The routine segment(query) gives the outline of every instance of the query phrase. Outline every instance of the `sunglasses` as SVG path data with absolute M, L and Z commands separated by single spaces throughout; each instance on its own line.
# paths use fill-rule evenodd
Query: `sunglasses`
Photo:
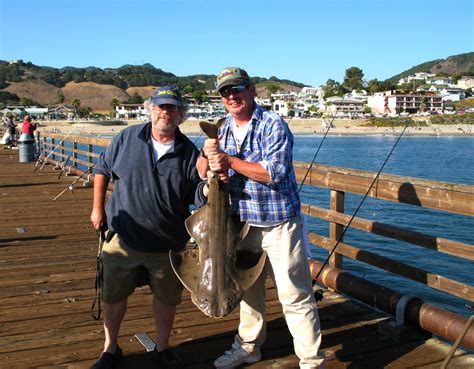
M 163 104 L 159 105 L 155 105 L 154 108 L 161 110 L 165 110 L 169 112 L 176 112 L 179 110 L 179 106 L 171 104 Z
M 234 95 L 241 93 L 247 89 L 247 86 L 239 85 L 235 86 L 229 86 L 222 88 L 219 92 L 220 96 L 226 98 L 230 96 L 231 94 Z

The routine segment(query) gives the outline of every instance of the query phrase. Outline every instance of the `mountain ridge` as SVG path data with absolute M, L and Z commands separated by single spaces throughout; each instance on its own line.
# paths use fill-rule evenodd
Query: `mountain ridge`
M 120 101 L 125 101 L 135 94 L 147 99 L 156 87 L 170 84 L 178 86 L 184 93 L 189 92 L 214 89 L 215 76 L 202 74 L 180 77 L 147 63 L 138 66 L 130 65 L 124 65 L 118 68 L 100 68 L 94 67 L 78 68 L 70 66 L 59 68 L 36 65 L 30 62 L 17 61 L 11 62 L 0 60 L 0 103 L 6 104 L 19 103 L 20 98 L 27 98 L 31 102 L 43 105 L 52 105 L 57 103 L 57 94 L 63 94 L 65 103 L 70 103 L 74 98 L 78 98 L 83 106 L 90 106 L 94 111 L 106 112 L 112 109 L 111 102 L 114 98 Z M 385 80 L 386 82 L 395 83 L 401 78 L 417 72 L 428 72 L 460 75 L 461 74 L 474 75 L 474 52 L 450 56 L 445 59 L 437 59 L 420 64 Z M 276 89 L 285 89 L 299 91 L 305 84 L 272 76 L 269 78 L 253 77 L 252 82 L 257 86 L 258 96 L 265 97 Z

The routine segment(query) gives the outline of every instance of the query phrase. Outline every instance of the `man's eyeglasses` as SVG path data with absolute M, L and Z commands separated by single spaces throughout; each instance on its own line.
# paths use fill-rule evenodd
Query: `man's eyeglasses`
M 169 112 L 176 112 L 179 110 L 179 106 L 171 104 L 163 104 L 161 105 L 154 105 L 154 108 L 157 109 L 161 110 L 165 110 Z
M 239 85 L 235 86 L 227 86 L 223 88 L 220 90 L 219 91 L 220 96 L 223 97 L 227 98 L 228 97 L 232 94 L 233 95 L 241 93 L 247 89 L 247 86 Z

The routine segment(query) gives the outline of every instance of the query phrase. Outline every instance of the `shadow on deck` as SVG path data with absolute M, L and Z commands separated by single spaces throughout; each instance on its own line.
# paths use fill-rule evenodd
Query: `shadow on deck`
M 103 342 L 102 322 L 91 319 L 90 308 L 94 293 L 95 261 L 97 238 L 89 222 L 92 194 L 91 189 L 78 185 L 72 192 L 68 191 L 56 201 L 51 200 L 74 180 L 63 175 L 58 181 L 58 174 L 50 165 L 33 174 L 34 164 L 19 164 L 17 151 L 0 149 L 0 312 L 0 368 L 62 367 L 75 368 L 87 368 L 100 354 Z M 379 327 L 388 317 L 352 300 L 328 291 L 323 301 L 318 304 L 323 332 L 322 348 L 328 358 L 326 368 L 438 368 L 450 349 L 449 345 L 433 338 L 427 338 L 414 328 L 408 328 L 404 333 L 402 343 L 379 332 Z M 183 301 L 178 309 L 171 340 L 184 362 L 186 368 L 212 368 L 212 361 L 230 346 L 238 324 L 238 312 L 218 320 L 206 317 L 191 303 L 189 294 L 185 291 Z M 129 300 L 129 307 L 120 334 L 120 342 L 126 357 L 120 368 L 154 368 L 151 357 L 134 337 L 135 333 L 147 333 L 153 338 L 154 326 L 151 311 L 151 295 L 147 288 L 140 288 Z M 266 342 L 262 349 L 263 361 L 247 366 L 253 368 L 298 368 L 298 361 L 293 351 L 292 340 L 281 313 L 275 290 L 270 281 L 267 285 L 267 302 L 268 332 Z M 474 367 L 474 356 L 458 350 L 449 367 Z M 26 232 L 20 234 L 22 226 Z

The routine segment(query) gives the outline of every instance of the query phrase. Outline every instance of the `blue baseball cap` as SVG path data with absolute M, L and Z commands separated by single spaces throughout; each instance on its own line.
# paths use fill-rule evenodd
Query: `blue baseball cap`
M 168 104 L 175 105 L 180 107 L 184 107 L 184 102 L 182 97 L 178 89 L 174 87 L 170 86 L 165 86 L 160 88 L 155 91 L 151 100 L 154 105 L 161 105 Z

